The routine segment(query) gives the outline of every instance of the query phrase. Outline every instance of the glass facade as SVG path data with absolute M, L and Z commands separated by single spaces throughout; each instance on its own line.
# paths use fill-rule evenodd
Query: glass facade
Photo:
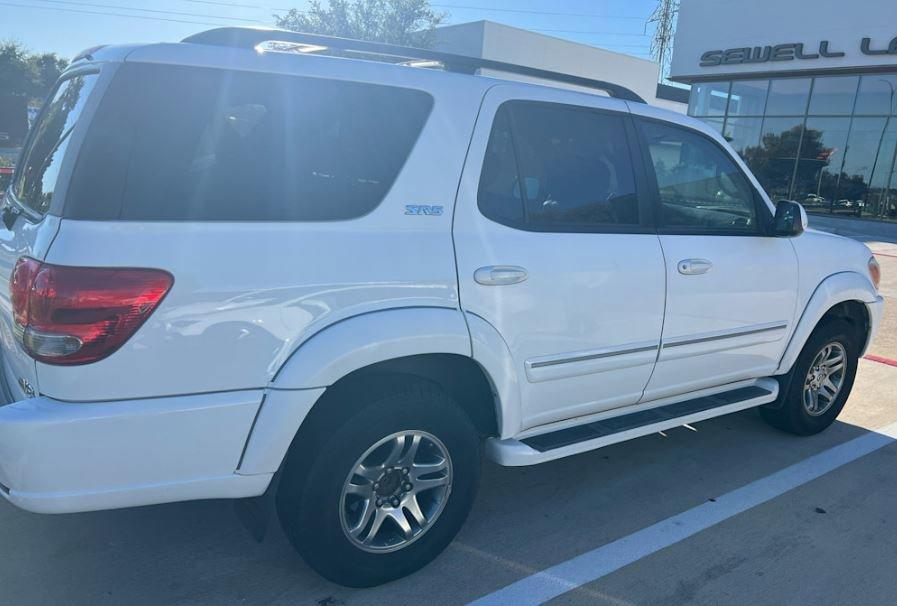
M 845 214 L 897 220 L 897 74 L 874 74 L 802 78 L 750 79 L 699 83 L 692 86 L 688 114 L 703 120 L 723 135 L 745 160 L 773 200 L 790 199 L 803 203 L 808 211 Z

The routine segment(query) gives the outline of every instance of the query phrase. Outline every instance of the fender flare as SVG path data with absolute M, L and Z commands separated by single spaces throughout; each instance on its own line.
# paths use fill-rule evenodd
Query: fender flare
M 498 435 L 499 439 L 511 438 L 522 430 L 521 397 L 518 376 L 511 352 L 505 340 L 493 325 L 476 314 L 465 312 L 470 333 L 473 359 L 483 368 L 496 397 L 496 408 Z
M 379 362 L 419 354 L 449 353 L 472 357 L 482 368 L 496 396 L 496 412 L 500 436 L 506 437 L 519 431 L 520 420 L 519 389 L 513 363 L 506 343 L 492 326 L 478 317 L 450 308 L 401 308 L 367 313 L 349 318 L 327 327 L 304 342 L 289 358 L 270 385 L 252 428 L 237 473 L 247 475 L 276 472 L 293 439 L 306 417 L 326 388 L 351 372 Z
M 411 355 L 444 353 L 471 356 L 470 336 L 462 312 L 457 308 L 416 307 L 384 310 L 354 316 L 329 326 L 310 337 L 295 350 L 281 368 L 270 385 L 271 389 L 310 389 L 330 386 L 343 377 L 354 371 L 376 363 Z
M 266 390 L 265 397 L 253 423 L 237 472 L 243 476 L 277 471 L 298 431 L 308 414 L 328 387 L 352 372 L 378 362 L 418 354 L 449 353 L 471 357 L 470 335 L 460 309 L 415 307 L 383 310 L 352 316 L 324 328 L 306 340 L 290 355 Z
M 858 273 L 849 271 L 834 274 L 827 277 L 817 286 L 806 305 L 793 333 L 775 374 L 785 374 L 791 369 L 810 335 L 826 312 L 834 306 L 845 301 L 858 301 L 868 305 L 876 303 L 879 298 L 869 278 Z

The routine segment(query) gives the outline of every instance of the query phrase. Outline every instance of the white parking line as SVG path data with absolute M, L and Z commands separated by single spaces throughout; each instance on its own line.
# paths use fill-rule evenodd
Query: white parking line
M 897 437 L 897 422 L 869 433 L 819 453 L 791 466 L 674 516 L 622 538 L 522 579 L 473 602 L 477 606 L 500 604 L 539 604 L 601 578 L 662 549 L 666 548 L 745 511 L 762 504 L 894 442 Z

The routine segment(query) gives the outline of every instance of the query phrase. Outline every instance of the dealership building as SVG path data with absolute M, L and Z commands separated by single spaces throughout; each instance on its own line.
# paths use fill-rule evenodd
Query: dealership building
M 809 210 L 897 218 L 897 0 L 822 0 L 784 2 L 780 0 L 681 0 L 670 79 L 691 85 L 688 113 L 716 128 L 745 159 L 773 199 L 794 199 L 806 205 Z

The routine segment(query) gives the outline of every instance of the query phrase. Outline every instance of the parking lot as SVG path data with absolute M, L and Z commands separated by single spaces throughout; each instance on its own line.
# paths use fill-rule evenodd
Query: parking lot
M 486 462 L 479 497 L 468 522 L 452 546 L 430 566 L 410 577 L 372 590 L 350 590 L 323 581 L 297 557 L 276 525 L 263 543 L 256 543 L 238 522 L 228 501 L 205 501 L 75 515 L 43 516 L 27 513 L 0 501 L 0 602 L 7 604 L 401 604 L 514 603 L 550 601 L 557 604 L 891 604 L 897 589 L 897 443 L 897 342 L 897 226 L 812 217 L 810 224 L 869 242 L 883 269 L 882 293 L 889 302 L 878 338 L 860 368 L 852 396 L 836 425 L 819 436 L 798 438 L 773 430 L 751 410 L 531 468 L 502 468 Z

